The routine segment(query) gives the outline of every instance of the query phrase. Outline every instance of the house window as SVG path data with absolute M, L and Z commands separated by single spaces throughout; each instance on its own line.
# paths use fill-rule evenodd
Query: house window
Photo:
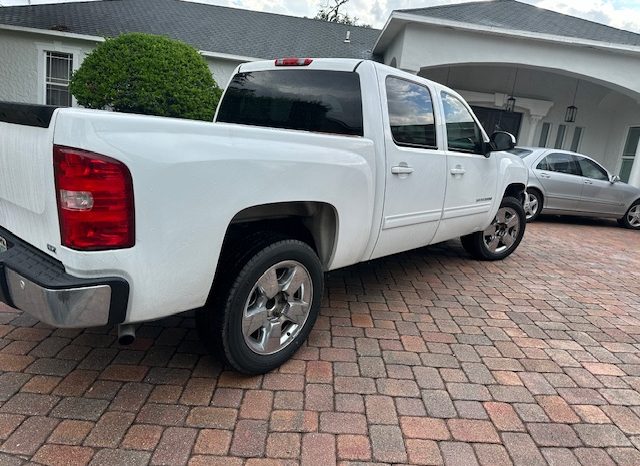
M 73 54 L 59 52 L 45 51 L 46 70 L 45 79 L 45 104 L 49 105 L 62 106 L 68 107 L 72 105 L 72 97 L 69 89 L 69 85 L 73 69 Z
M 578 152 L 584 128 L 580 127 L 575 127 L 572 141 L 570 150 L 574 152 Z
M 546 147 L 547 145 L 548 140 L 551 128 L 551 124 L 547 122 L 545 122 L 542 127 L 541 132 L 540 138 L 538 146 L 541 147 Z
M 629 180 L 635 157 L 637 152 L 640 138 L 640 127 L 632 127 L 629 131 L 622 158 L 622 163 L 619 176 L 623 182 L 628 182 Z
M 564 142 L 566 130 L 566 125 L 559 125 L 556 137 L 556 139 L 554 147 L 556 149 L 562 149 L 563 144 Z

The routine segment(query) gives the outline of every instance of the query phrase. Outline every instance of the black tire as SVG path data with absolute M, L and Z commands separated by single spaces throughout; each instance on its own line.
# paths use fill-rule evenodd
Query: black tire
M 535 188 L 531 188 L 526 191 L 525 195 L 530 197 L 529 202 L 533 203 L 535 198 L 536 207 L 529 211 L 525 210 L 525 214 L 527 223 L 535 221 L 539 216 L 543 207 L 543 198 L 541 193 Z
M 625 214 L 622 218 L 618 219 L 618 224 L 626 228 L 634 230 L 640 230 L 640 223 L 633 224 L 631 219 L 632 215 L 632 210 L 638 210 L 640 205 L 640 200 L 637 200 L 631 205 Z
M 464 248 L 471 256 L 478 260 L 491 261 L 501 260 L 507 257 L 516 250 L 522 239 L 526 228 L 526 215 L 522 204 L 519 200 L 512 197 L 505 197 L 502 201 L 498 214 L 492 223 L 496 228 L 496 232 L 505 230 L 505 234 L 490 235 L 485 232 L 490 228 L 484 231 L 476 232 L 461 238 L 461 241 Z M 494 239 L 498 241 L 495 252 L 488 244 L 494 242 L 489 239 Z M 505 222 L 499 223 L 498 216 L 501 212 L 505 212 Z M 516 222 L 514 226 L 509 226 L 507 221 L 512 219 Z
M 196 325 L 200 337 L 213 355 L 220 358 L 238 372 L 249 375 L 266 373 L 278 367 L 288 360 L 306 340 L 318 316 L 324 285 L 324 276 L 322 266 L 316 253 L 305 242 L 279 237 L 273 237 L 256 243 L 245 252 L 238 252 L 238 246 L 227 255 L 233 258 L 221 263 L 212 294 L 207 306 L 196 312 Z M 310 305 L 304 324 L 296 328 L 296 333 L 286 345 L 273 354 L 258 354 L 248 345 L 243 332 L 243 318 L 246 306 L 256 291 L 258 281 L 268 269 L 285 261 L 291 261 L 303 265 L 311 284 L 311 296 Z M 252 242 L 243 242 L 245 247 Z

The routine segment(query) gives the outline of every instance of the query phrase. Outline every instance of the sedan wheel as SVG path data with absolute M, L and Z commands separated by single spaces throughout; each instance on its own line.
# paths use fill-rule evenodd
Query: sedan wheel
M 533 190 L 526 193 L 527 197 L 524 207 L 527 222 L 531 222 L 535 220 L 539 216 L 542 206 L 542 200 L 540 196 L 536 191 Z
M 635 204 L 631 206 L 623 218 L 619 222 L 627 228 L 634 229 L 640 229 L 640 202 L 636 202 Z

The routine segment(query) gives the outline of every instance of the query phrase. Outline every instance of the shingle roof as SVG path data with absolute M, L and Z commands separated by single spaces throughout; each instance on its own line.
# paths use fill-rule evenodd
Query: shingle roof
M 453 21 L 491 27 L 577 38 L 609 43 L 632 45 L 640 45 L 640 34 L 618 29 L 594 22 L 543 9 L 513 0 L 494 0 L 489 2 L 483 1 L 425 8 L 398 10 L 402 12 L 438 19 Z
M 144 32 L 164 35 L 187 42 L 198 49 L 204 51 L 268 59 L 281 56 L 305 56 L 347 58 L 371 58 L 371 49 L 380 31 L 375 29 L 357 27 L 311 19 L 260 12 L 175 0 L 108 0 L 105 1 L 49 4 L 0 8 L 0 24 L 43 29 L 55 29 L 73 33 L 105 37 L 111 37 L 127 32 Z M 344 43 L 347 32 L 351 30 L 350 43 Z

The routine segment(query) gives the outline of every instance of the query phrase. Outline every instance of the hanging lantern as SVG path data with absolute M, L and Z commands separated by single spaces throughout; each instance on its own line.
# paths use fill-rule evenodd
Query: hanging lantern
M 516 71 L 510 96 L 507 100 L 504 107 L 505 111 L 509 113 L 513 113 L 515 110 L 516 99 L 515 98 L 515 91 L 517 80 L 519 70 L 520 69 L 516 68 Z
M 565 122 L 570 123 L 574 123 L 576 120 L 578 108 L 575 106 L 577 94 L 579 88 L 580 80 L 577 80 L 576 88 L 574 94 L 573 100 L 573 104 L 567 108 L 565 116 Z

